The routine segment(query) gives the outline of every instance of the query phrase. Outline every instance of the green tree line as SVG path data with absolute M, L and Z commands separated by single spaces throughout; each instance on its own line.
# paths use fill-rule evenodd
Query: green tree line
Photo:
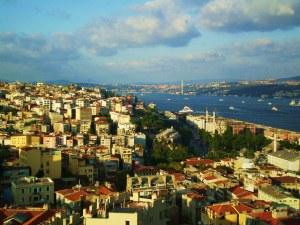
M 243 132 L 239 134 L 233 134 L 232 130 L 229 126 L 223 134 L 216 134 L 212 135 L 204 130 L 199 130 L 199 135 L 204 147 L 208 150 L 208 157 L 216 159 L 218 158 L 229 157 L 238 155 L 240 150 L 246 149 L 245 155 L 249 157 L 253 157 L 255 151 L 260 150 L 267 145 L 272 142 L 266 138 L 265 138 L 263 134 L 255 134 L 251 133 L 251 131 L 247 129 Z

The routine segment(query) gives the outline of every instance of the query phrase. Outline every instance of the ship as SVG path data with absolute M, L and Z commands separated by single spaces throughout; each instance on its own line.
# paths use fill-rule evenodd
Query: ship
M 274 106 L 270 109 L 273 111 L 278 111 L 278 108 Z
M 299 100 L 297 104 L 296 100 L 292 100 L 289 104 L 291 106 L 300 106 L 300 102 Z
M 179 111 L 179 114 L 187 114 L 195 112 L 190 108 L 191 107 L 186 106 L 185 105 L 183 109 Z
M 221 97 L 219 100 L 219 102 L 223 102 L 224 101 Z
M 235 110 L 235 109 L 232 105 L 231 107 L 230 105 L 229 110 Z

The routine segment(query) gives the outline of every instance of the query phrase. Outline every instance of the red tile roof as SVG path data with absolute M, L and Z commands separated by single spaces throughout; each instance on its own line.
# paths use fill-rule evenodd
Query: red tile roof
M 217 179 L 217 177 L 213 175 L 207 175 L 209 176 L 205 176 L 204 179 L 207 180 L 212 180 Z
M 73 193 L 63 196 L 70 201 L 77 202 L 75 201 L 80 201 L 82 196 L 84 196 L 88 195 L 88 193 L 82 190 L 78 190 L 80 191 L 77 191 Z
M 184 180 L 185 179 L 185 175 L 181 173 L 174 173 L 171 175 L 174 175 L 175 179 L 175 180 L 179 182 Z
M 205 196 L 192 192 L 188 192 L 190 193 L 187 193 L 187 196 L 197 201 L 201 201 L 201 200 L 205 199 Z
M 82 196 L 85 196 L 89 194 L 85 191 L 81 189 L 63 189 L 65 190 L 60 190 L 55 193 L 57 193 L 63 195 L 65 199 L 69 199 L 67 200 L 75 202 L 77 201 L 80 201 Z
M 39 224 L 44 221 L 47 220 L 53 216 L 56 212 L 56 210 L 48 210 L 41 208 L 28 209 L 24 208 L 26 209 L 0 209 L 0 224 L 3 224 L 4 220 L 11 218 L 21 213 L 22 214 L 26 214 L 27 217 L 28 215 L 28 220 L 27 220 L 22 224 L 25 225 L 35 225 Z M 13 224 L 19 224 L 17 221 Z
M 283 176 L 281 177 L 272 177 L 271 179 L 276 182 L 281 183 L 300 183 L 300 179 L 296 177 L 288 176 Z
M 223 214 L 228 213 L 235 214 L 236 212 L 232 206 L 230 205 L 232 204 L 215 204 L 217 205 L 212 205 L 207 207 L 216 214 L 221 215 L 225 215 Z
M 209 206 L 207 207 L 211 210 L 216 214 L 220 216 L 224 215 L 226 213 L 235 214 L 243 212 L 251 212 L 252 210 L 252 208 L 244 204 L 240 203 L 236 204 L 230 203 L 225 203 L 220 204 L 217 204 Z
M 239 186 L 235 186 L 237 187 L 230 188 L 229 191 L 235 196 L 239 199 L 245 198 L 250 196 L 254 196 L 255 195 L 251 192 L 244 189 Z
M 112 195 L 113 193 L 113 191 L 105 186 L 100 186 L 98 189 L 98 194 L 103 195 Z
M 215 161 L 208 159 L 206 159 L 196 158 L 195 157 L 193 158 L 186 159 L 185 163 L 188 165 L 207 165 L 214 164 Z

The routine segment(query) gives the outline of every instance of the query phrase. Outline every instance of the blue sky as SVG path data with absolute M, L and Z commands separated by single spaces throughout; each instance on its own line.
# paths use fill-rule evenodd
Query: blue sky
M 296 76 L 300 75 L 300 0 L 148 0 L 144 1 L 140 0 L 50 0 L 0 0 L 0 78 L 8 80 L 40 81 L 57 80 L 65 80 L 85 82 L 113 83 L 144 82 L 161 82 L 182 80 L 231 80 L 258 79 Z

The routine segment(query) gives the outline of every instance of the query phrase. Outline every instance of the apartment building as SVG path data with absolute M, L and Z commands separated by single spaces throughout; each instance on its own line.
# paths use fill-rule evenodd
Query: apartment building
M 29 147 L 25 147 L 27 148 L 21 148 L 19 151 L 19 161 L 22 166 L 29 166 L 31 169 L 31 173 L 34 177 L 39 171 L 42 171 L 43 175 L 52 178 L 52 179 L 61 178 L 61 151 L 54 149 L 45 149 Z
M 41 204 L 53 204 L 54 202 L 54 182 L 48 177 L 39 178 L 35 177 L 24 177 L 12 182 L 12 184 L 11 188 L 14 200 L 14 203 L 19 206 L 31 206 Z
M 299 210 L 300 208 L 300 199 L 293 196 L 288 192 L 285 192 L 281 189 L 277 187 L 270 185 L 266 186 L 265 186 L 258 189 L 258 199 L 260 199 L 266 201 L 271 201 L 280 205 L 286 205 L 292 208 Z
M 268 163 L 278 167 L 284 170 L 289 171 L 300 172 L 300 152 L 295 151 L 291 150 L 280 150 L 282 151 L 278 151 L 270 153 L 267 156 Z

